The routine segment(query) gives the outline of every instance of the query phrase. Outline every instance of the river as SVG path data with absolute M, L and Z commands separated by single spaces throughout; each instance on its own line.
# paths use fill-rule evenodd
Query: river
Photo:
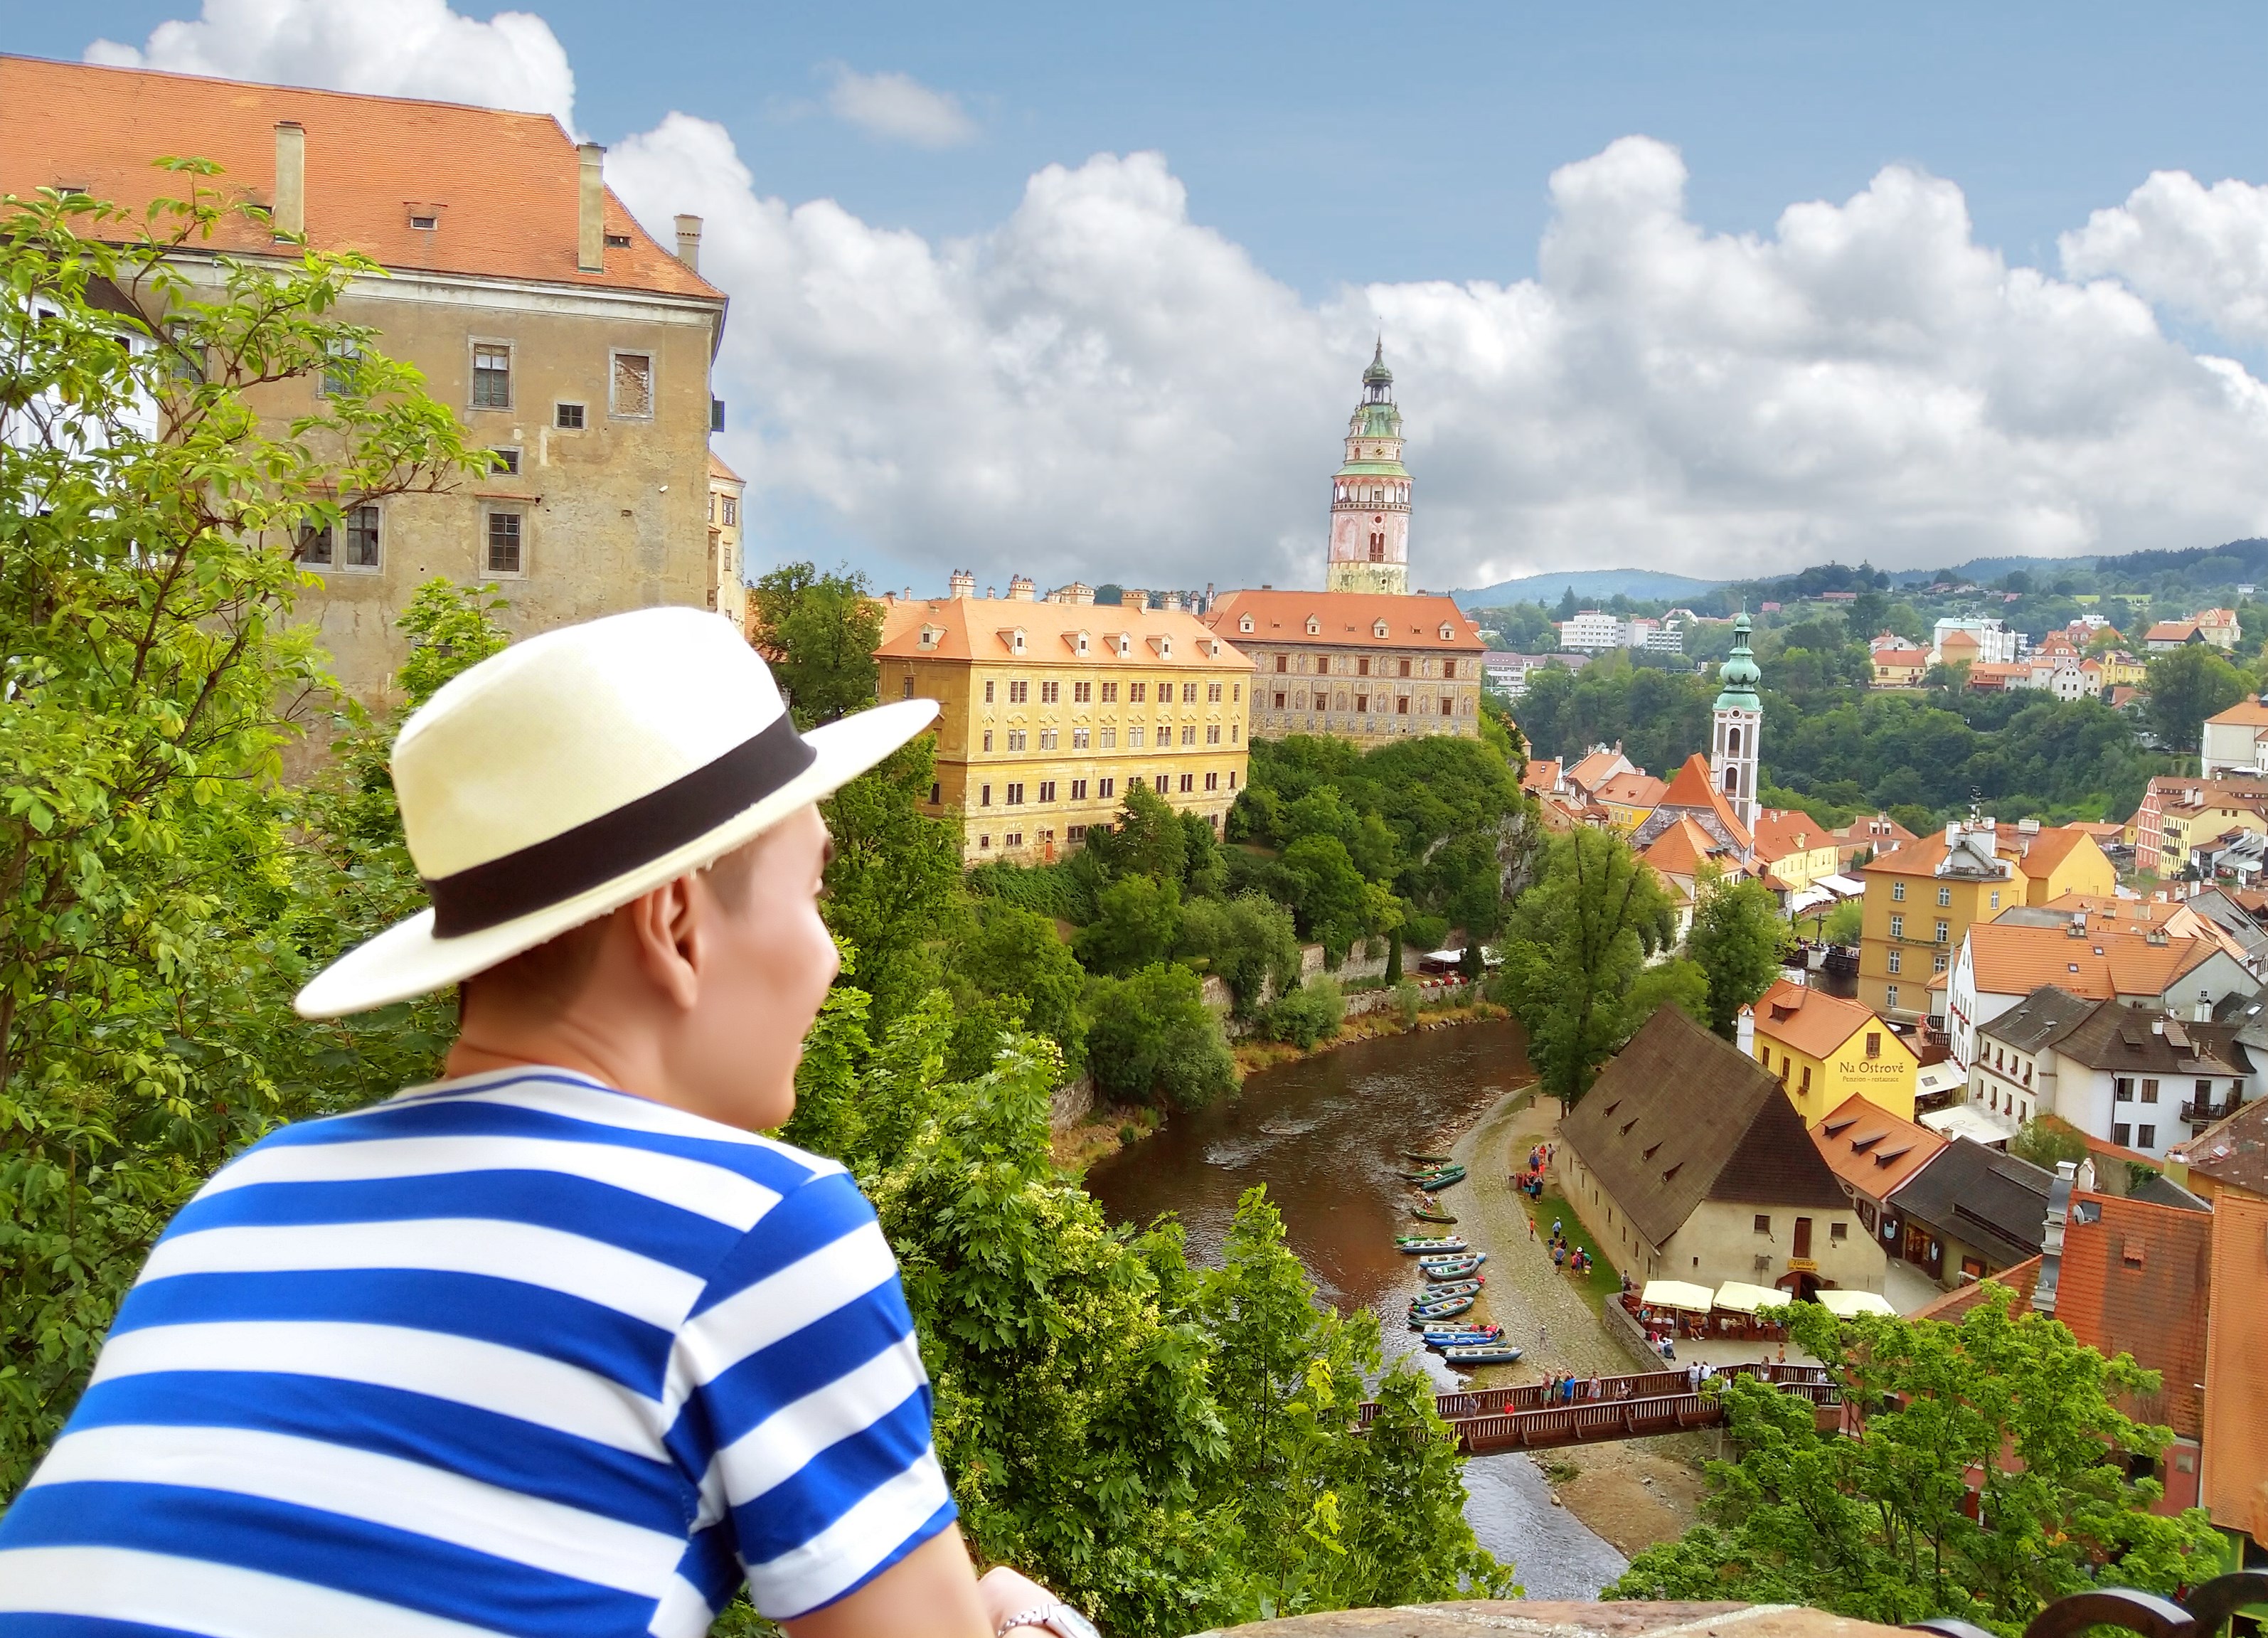
M 1261 1183 L 1283 1215 L 1287 1240 L 1326 1298 L 1344 1311 L 1366 1307 L 1380 1316 L 1388 1357 L 1416 1353 L 1442 1389 L 1459 1386 L 1456 1375 L 1423 1351 L 1403 1321 L 1404 1306 L 1416 1284 L 1410 1263 L 1393 1250 L 1392 1235 L 1411 1224 L 1404 1206 L 1411 1192 L 1397 1176 L 1404 1147 L 1437 1153 L 1502 1096 L 1532 1080 L 1518 1025 L 1495 1021 L 1362 1041 L 1251 1075 L 1239 1097 L 1193 1114 L 1175 1114 L 1159 1133 L 1094 1164 L 1086 1184 L 1115 1220 L 1144 1224 L 1169 1211 L 1183 1222 L 1193 1259 L 1216 1261 L 1241 1194 Z M 1591 1598 L 1626 1565 L 1621 1553 L 1552 1502 L 1548 1485 L 1527 1456 L 1505 1455 L 1467 1462 L 1468 1517 L 1483 1546 L 1513 1563 L 1531 1597 Z

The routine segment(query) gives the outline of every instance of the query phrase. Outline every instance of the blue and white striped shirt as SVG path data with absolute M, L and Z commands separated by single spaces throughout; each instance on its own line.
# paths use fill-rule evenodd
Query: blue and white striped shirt
M 33 1479 L 0 1522 L 0 1635 L 446 1638 L 504 1633 L 556 1638 L 698 1638 L 744 1575 L 759 1609 L 777 1620 L 805 1613 L 855 1589 L 945 1527 L 955 1514 L 931 1445 L 931 1395 L 894 1260 L 866 1201 L 836 1163 L 548 1068 L 493 1073 L 414 1090 L 365 1110 L 282 1128 L 221 1170 L 170 1224 L 122 1306 L 80 1403 Z

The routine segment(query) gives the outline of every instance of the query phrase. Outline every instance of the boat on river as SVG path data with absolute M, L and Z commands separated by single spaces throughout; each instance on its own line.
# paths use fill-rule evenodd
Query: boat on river
M 1469 1311 L 1474 1304 L 1474 1297 L 1468 1295 L 1413 1305 L 1410 1312 L 1410 1324 L 1412 1329 L 1423 1330 L 1428 1322 L 1448 1319 Z
M 1447 1165 L 1454 1163 L 1453 1155 L 1442 1154 L 1431 1154 L 1404 1148 L 1402 1153 L 1403 1158 L 1415 1162 L 1438 1165 Z
M 1418 1221 L 1440 1224 L 1454 1224 L 1459 1219 L 1441 1207 L 1439 1202 L 1427 1199 L 1411 1203 L 1409 1208 L 1411 1215 Z
M 1427 1348 L 1436 1349 L 1454 1346 L 1480 1346 L 1498 1341 L 1503 1334 L 1501 1326 L 1491 1324 L 1425 1324 L 1421 1331 L 1421 1340 Z
M 1474 1274 L 1485 1259 L 1484 1254 L 1473 1253 L 1464 1256 L 1450 1258 L 1421 1258 L 1418 1265 L 1423 1275 L 1429 1280 L 1443 1280 L 1461 1279 Z
M 1429 1194 L 1462 1181 L 1467 1174 L 1463 1167 L 1452 1167 L 1437 1171 L 1421 1175 L 1404 1174 L 1405 1179 Z
M 1413 1254 L 1462 1252 L 1468 1249 L 1468 1243 L 1460 1235 L 1440 1236 L 1397 1235 L 1395 1238 L 1395 1249 L 1406 1254 Z
M 1449 1346 L 1440 1350 L 1444 1361 L 1454 1368 L 1471 1369 L 1482 1366 L 1516 1363 L 1522 1356 L 1523 1351 L 1520 1347 L 1506 1344 L 1499 1339 L 1481 1344 Z
M 1413 1309 L 1443 1299 L 1462 1295 L 1477 1295 L 1484 1284 L 1484 1280 L 1477 1278 L 1433 1286 L 1410 1300 Z

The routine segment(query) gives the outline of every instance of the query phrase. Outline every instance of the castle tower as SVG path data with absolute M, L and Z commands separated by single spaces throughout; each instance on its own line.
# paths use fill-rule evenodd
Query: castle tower
M 1762 676 L 1749 649 L 1750 621 L 1743 611 L 1735 620 L 1734 646 L 1719 675 L 1720 691 L 1713 705 L 1711 779 L 1753 835 L 1758 813 L 1757 789 L 1761 703 L 1756 689 Z
M 1402 461 L 1402 419 L 1392 396 L 1393 373 L 1382 363 L 1382 338 L 1363 378 L 1363 397 L 1350 420 L 1344 462 L 1334 477 L 1327 583 L 1329 592 L 1409 594 L 1408 539 L 1411 480 Z

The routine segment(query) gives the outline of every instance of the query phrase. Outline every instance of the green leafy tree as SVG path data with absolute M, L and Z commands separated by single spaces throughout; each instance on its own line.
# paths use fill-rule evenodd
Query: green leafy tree
M 1282 994 L 1298 984 L 1302 959 L 1293 916 L 1287 908 L 1258 892 L 1246 892 L 1228 900 L 1193 899 L 1182 905 L 1178 954 L 1204 960 L 1207 970 L 1228 984 L 1237 1014 L 1248 1017 L 1271 991 Z
M 1855 946 L 1861 937 L 1863 926 L 1863 901 L 1856 897 L 1839 901 L 1825 918 L 1822 930 L 1823 937 L 1830 943 L 1841 946 Z
M 208 164 L 174 161 L 184 196 L 140 217 L 55 191 L 0 203 L 0 1494 L 13 1490 L 77 1394 L 103 1332 L 158 1228 L 225 1154 L 304 1106 L 291 1085 L 329 1036 L 291 1020 L 288 997 L 320 955 L 289 941 L 294 865 L 278 784 L 279 754 L 327 687 L 312 629 L 290 621 L 302 532 L 338 526 L 342 502 L 446 487 L 484 469 L 447 411 L 335 309 L 350 280 L 382 275 L 366 259 L 297 251 L 250 266 L 213 248 L 234 216 L 267 223 L 256 207 L 227 204 Z M 276 387 L 330 373 L 335 387 L 290 418 L 265 415 Z
M 1722 1385 L 1736 1460 L 1711 1463 L 1704 1522 L 1678 1540 L 1639 1553 L 1609 1597 L 1804 1604 L 1889 1626 L 1950 1615 L 2014 1634 L 2053 1598 L 2107 1585 L 2169 1593 L 2214 1573 L 2219 1538 L 2200 1510 L 2169 1518 L 2147 1512 L 2162 1487 L 2129 1476 L 2121 1457 L 2155 1457 L 2170 1440 L 2170 1429 L 2136 1423 L 2117 1407 L 2119 1398 L 2157 1391 L 2158 1378 L 2124 1354 L 2107 1360 L 2050 1317 L 2014 1312 L 2011 1294 L 1991 1286 L 1960 1324 L 1868 1317 L 1842 1322 L 1811 1303 L 1784 1310 L 1793 1341 L 1826 1364 L 1859 1420 L 1855 1431 L 1818 1431 L 1809 1403 L 1741 1377 Z
M 2063 1121 L 2036 1117 L 2025 1122 L 2007 1141 L 2007 1153 L 2051 1171 L 2062 1162 L 2083 1162 L 2089 1153 L 2084 1134 Z
M 1305 932 L 1336 957 L 1343 956 L 1354 941 L 1365 935 L 1379 911 L 1367 889 L 1370 885 L 1353 864 L 1344 844 L 1333 836 L 1308 835 L 1285 847 L 1279 861 L 1292 887 L 1292 908 Z
M 1182 824 L 1182 818 L 1163 798 L 1143 784 L 1130 782 L 1116 824 L 1090 830 L 1086 848 L 1112 874 L 1143 874 L 1160 882 L 1181 883 L 1188 863 L 1189 835 Z
M 1160 961 L 1174 948 L 1181 932 L 1182 910 L 1179 889 L 1174 881 L 1129 874 L 1097 893 L 1097 919 L 1079 930 L 1074 947 L 1079 959 L 1091 972 L 1123 976 Z
M 940 976 L 933 941 L 954 924 L 964 902 L 958 826 L 922 811 L 933 778 L 934 735 L 925 733 L 839 789 L 821 806 L 834 842 L 821 911 L 832 933 L 858 951 L 858 984 L 873 997 L 877 1027 L 885 1029 L 921 998 Z
M 1235 1069 L 1217 1017 L 1204 1004 L 1199 978 L 1186 968 L 1160 963 L 1145 968 L 1123 979 L 1098 978 L 1091 983 L 1086 1000 L 1090 1062 L 1096 1084 L 1109 1094 L 1145 1101 L 1160 1094 L 1182 1109 L 1201 1106 L 1235 1084 Z
M 1793 942 L 1792 929 L 1781 919 L 1773 895 L 1755 880 L 1730 881 L 1719 873 L 1706 871 L 1697 884 L 1697 898 L 1686 949 L 1706 974 L 1708 991 L 1707 1024 L 1727 1041 L 1734 1036 L 1740 1009 L 1755 1002 L 1779 975 L 1781 953 Z
M 1292 989 L 1270 1004 L 1261 1015 L 1264 1033 L 1271 1039 L 1289 1042 L 1306 1051 L 1337 1033 L 1344 1016 L 1344 1000 L 1336 981 L 1320 973 L 1297 988 Z
M 1495 994 L 1520 1017 L 1529 1036 L 1529 1054 L 1545 1089 L 1571 1106 L 1587 1089 L 1598 1069 L 1643 1019 L 1631 1016 L 1626 999 L 1645 971 L 1648 957 L 1668 946 L 1675 932 L 1672 904 L 1657 880 L 1616 833 L 1585 827 L 1552 839 L 1541 881 L 1523 893 L 1514 907 Z
M 2202 720 L 2236 704 L 2248 692 L 2246 676 L 2210 646 L 2198 642 L 2156 655 L 2148 661 L 2146 719 L 2161 743 L 2171 750 L 2190 755 L 2199 742 Z
M 880 673 L 875 650 L 880 638 L 883 616 L 863 574 L 853 572 L 821 575 L 808 561 L 781 565 L 762 576 L 750 590 L 751 636 L 770 662 L 799 728 L 831 721 L 875 703 Z
M 954 969 L 983 998 L 1013 998 L 1024 1003 L 1018 1012 L 1021 1025 L 1053 1042 L 1062 1050 L 1068 1072 L 1077 1074 L 1085 1063 L 1084 1022 L 1079 1007 L 1087 976 L 1049 917 L 997 901 L 978 906 L 970 933 L 955 942 Z
M 1563 594 L 1555 611 L 1555 619 L 1560 623 L 1575 618 L 1580 610 L 1575 594 L 1571 584 L 1563 590 Z

